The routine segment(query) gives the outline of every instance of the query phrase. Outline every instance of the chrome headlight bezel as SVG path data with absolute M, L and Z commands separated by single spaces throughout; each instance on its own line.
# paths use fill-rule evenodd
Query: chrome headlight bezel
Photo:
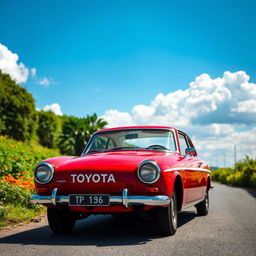
M 137 173 L 139 180 L 143 182 L 143 183 L 150 184 L 155 183 L 160 177 L 160 168 L 157 163 L 151 160 L 147 160 L 142 162 L 141 162 L 137 170 Z M 155 175 L 154 179 L 150 180 L 147 180 L 143 179 L 141 172 L 143 170 L 143 166 L 145 166 L 146 165 L 151 166 L 152 168 L 152 172 L 153 170 L 155 171 Z
M 36 182 L 43 185 L 49 183 L 52 179 L 54 175 L 54 168 L 50 163 L 46 162 L 41 162 L 35 167 L 34 172 L 34 177 Z M 47 180 L 43 181 L 38 178 L 38 170 L 39 172 L 38 168 L 44 166 L 46 167 L 44 168 L 48 168 L 49 174 Z

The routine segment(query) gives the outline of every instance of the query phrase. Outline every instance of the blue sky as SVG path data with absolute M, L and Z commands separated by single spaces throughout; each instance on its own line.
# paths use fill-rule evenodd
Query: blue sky
M 144 110 L 148 113 L 154 108 L 157 95 L 161 94 L 167 97 L 162 99 L 168 102 L 167 95 L 181 90 L 185 93 L 191 82 L 204 73 L 209 75 L 211 79 L 223 78 L 224 72 L 229 71 L 234 74 L 241 70 L 251 78 L 240 81 L 256 82 L 255 62 L 256 54 L 255 1 L 242 0 L 224 1 L 124 1 L 47 1 L 16 1 L 0 0 L 0 22 L 1 26 L 0 41 L 10 52 L 18 55 L 17 65 L 22 62 L 27 70 L 26 79 L 20 83 L 30 91 L 36 100 L 37 108 L 41 109 L 54 103 L 60 106 L 62 113 L 81 117 L 95 112 L 100 116 L 104 115 L 111 125 L 127 123 L 112 121 L 124 119 L 134 124 L 141 124 L 137 121 Z M 247 113 L 247 121 L 236 115 L 227 122 L 219 121 L 223 119 L 213 106 L 209 111 L 216 114 L 207 116 L 209 122 L 203 124 L 201 118 L 206 112 L 197 112 L 198 117 L 190 120 L 192 125 L 201 125 L 197 130 L 211 124 L 232 126 L 233 132 L 254 129 L 254 119 L 251 115 L 254 111 L 255 96 L 246 94 L 239 104 L 234 107 L 234 101 L 238 98 L 233 98 L 231 112 Z M 178 126 L 189 129 L 183 121 L 177 121 Z M 149 107 L 138 111 L 135 107 L 141 105 Z M 159 124 L 161 119 L 157 119 L 154 124 Z M 224 106 L 216 108 L 225 110 Z M 200 140 L 199 134 L 196 139 Z
M 35 84 L 34 80 L 26 82 L 26 86 L 36 99 L 37 106 L 41 108 L 53 102 L 58 102 L 65 114 L 81 116 L 95 112 L 102 115 L 106 109 L 118 107 L 121 111 L 129 111 L 134 105 L 139 103 L 148 104 L 156 94 L 160 92 L 167 93 L 174 90 L 187 87 L 188 83 L 202 73 L 207 73 L 214 77 L 222 75 L 225 70 L 234 71 L 245 70 L 255 82 L 256 39 L 254 14 L 255 8 L 255 1 L 76 1 L 72 2 L 68 1 L 7 1 L 1 0 L 1 28 L 0 41 L 13 52 L 19 54 L 19 60 L 29 67 L 36 67 L 38 76 L 52 79 L 53 84 L 46 88 Z

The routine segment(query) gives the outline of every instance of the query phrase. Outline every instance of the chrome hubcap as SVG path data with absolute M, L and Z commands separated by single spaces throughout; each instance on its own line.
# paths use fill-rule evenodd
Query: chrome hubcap
M 205 202 L 207 210 L 209 206 L 208 198 L 208 195 L 206 195 Z
M 174 225 L 176 226 L 177 220 L 176 211 L 174 201 L 172 197 L 171 202 L 171 218 Z

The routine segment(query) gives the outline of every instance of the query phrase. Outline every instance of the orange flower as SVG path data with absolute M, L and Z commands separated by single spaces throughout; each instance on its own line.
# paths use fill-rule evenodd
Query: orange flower
M 16 176 L 15 178 L 10 174 L 2 178 L 3 181 L 11 184 L 15 186 L 19 186 L 25 189 L 29 190 L 33 190 L 35 189 L 33 179 L 33 177 L 29 177 L 21 176 L 23 177 Z

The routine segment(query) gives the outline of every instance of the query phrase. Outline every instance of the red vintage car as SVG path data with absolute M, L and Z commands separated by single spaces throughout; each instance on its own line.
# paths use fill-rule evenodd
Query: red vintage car
M 51 158 L 39 163 L 35 168 L 34 175 L 37 195 L 32 195 L 31 202 L 46 205 L 49 225 L 52 231 L 56 233 L 71 232 L 77 219 L 81 219 L 93 214 L 149 213 L 156 218 L 159 231 L 162 235 L 173 235 L 177 228 L 177 212 L 192 206 L 196 207 L 197 215 L 207 215 L 209 208 L 209 198 L 208 193 L 211 186 L 210 172 L 207 162 L 200 159 L 190 138 L 183 132 L 172 127 L 154 126 L 134 126 L 105 129 L 95 132 L 80 156 L 69 156 Z

